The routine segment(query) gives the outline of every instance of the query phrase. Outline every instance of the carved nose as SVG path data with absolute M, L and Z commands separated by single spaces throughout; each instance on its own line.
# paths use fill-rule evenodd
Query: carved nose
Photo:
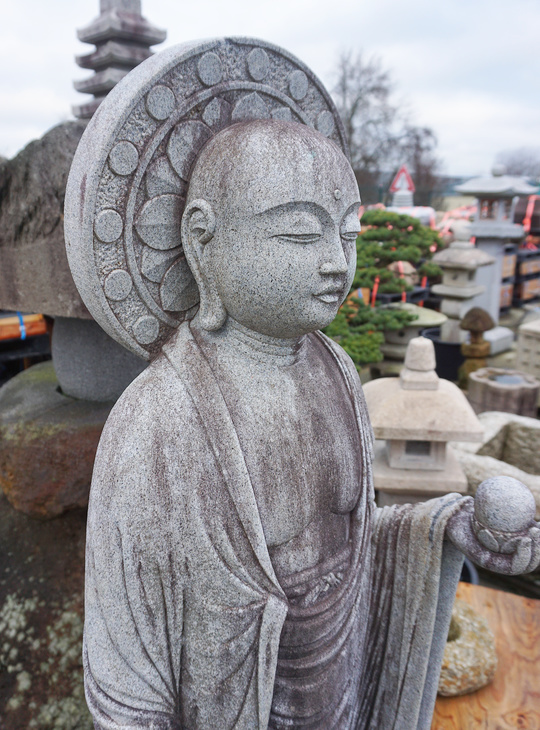
M 348 272 L 348 266 L 345 257 L 342 252 L 338 258 L 337 255 L 334 259 L 323 262 L 320 266 L 320 273 L 325 274 L 344 274 Z

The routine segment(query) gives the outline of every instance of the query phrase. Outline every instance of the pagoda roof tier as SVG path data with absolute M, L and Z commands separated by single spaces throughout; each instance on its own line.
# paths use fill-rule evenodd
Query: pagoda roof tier
M 72 106 L 72 111 L 75 117 L 83 120 L 91 118 L 105 97 L 104 95 L 96 97 L 90 99 L 86 102 L 79 105 Z
M 523 178 L 506 175 L 495 174 L 492 176 L 488 176 L 475 178 L 455 187 L 456 192 L 465 195 L 473 195 L 480 198 L 511 198 L 515 196 L 526 195 L 530 195 L 536 193 L 537 189 L 526 182 Z
M 93 53 L 76 56 L 76 63 L 82 68 L 95 70 L 99 70 L 108 66 L 124 66 L 132 69 L 154 53 L 145 45 L 110 40 L 99 46 Z
M 110 67 L 96 73 L 88 79 L 73 82 L 75 89 L 83 93 L 89 93 L 98 96 L 103 96 L 111 90 L 130 70 L 126 68 L 118 68 Z
M 433 256 L 432 261 L 442 268 L 446 269 L 475 270 L 480 267 L 491 264 L 496 260 L 491 256 L 481 249 L 467 242 L 461 241 L 455 241 L 449 247 L 438 252 Z
M 126 39 L 135 43 L 140 43 L 149 46 L 163 42 L 166 38 L 166 31 L 153 26 L 144 18 L 137 14 L 116 9 L 112 9 L 102 14 L 87 26 L 77 31 L 78 38 L 83 42 L 98 44 L 111 40 Z

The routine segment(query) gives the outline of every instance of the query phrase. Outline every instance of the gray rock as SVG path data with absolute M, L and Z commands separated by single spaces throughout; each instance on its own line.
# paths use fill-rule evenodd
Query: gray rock
M 18 510 L 36 518 L 49 519 L 69 510 L 87 505 L 93 464 L 98 442 L 112 403 L 94 403 L 74 399 L 61 394 L 51 361 L 33 366 L 13 378 L 0 389 L 0 486 L 13 506 Z
M 91 318 L 76 289 L 66 259 L 63 229 L 63 209 L 66 181 L 75 150 L 85 127 L 82 122 L 66 122 L 52 129 L 40 139 L 32 142 L 15 157 L 0 166 L 0 309 L 40 312 L 54 316 Z
M 140 374 L 148 363 L 132 354 L 112 339 L 93 321 L 56 317 L 54 324 L 52 342 L 52 352 L 54 367 L 61 390 L 65 395 L 82 400 L 104 402 L 116 400 L 135 377 Z

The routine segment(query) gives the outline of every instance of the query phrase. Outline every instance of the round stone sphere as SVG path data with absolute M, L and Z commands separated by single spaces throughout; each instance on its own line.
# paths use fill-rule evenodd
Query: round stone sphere
M 521 482 L 511 477 L 500 476 L 487 479 L 480 484 L 475 495 L 475 517 L 485 527 L 502 532 L 519 532 L 533 525 L 536 509 L 535 499 L 529 489 Z

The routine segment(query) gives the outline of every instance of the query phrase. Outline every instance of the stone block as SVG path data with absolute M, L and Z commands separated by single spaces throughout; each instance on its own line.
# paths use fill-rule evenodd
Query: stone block
M 406 469 L 395 469 L 389 466 L 385 442 L 377 441 L 375 445 L 373 468 L 375 489 L 391 494 L 422 495 L 424 500 L 451 492 L 467 493 L 467 479 L 458 461 L 451 448 L 447 446 L 446 463 L 444 471 L 435 469 L 414 471 Z
M 484 339 L 490 343 L 490 352 L 491 356 L 504 352 L 512 347 L 514 340 L 514 334 L 511 329 L 502 326 L 498 326 L 485 332 L 484 335 Z
M 8 499 L 15 508 L 33 517 L 48 519 L 72 508 L 86 506 L 96 450 L 103 426 L 113 403 L 93 403 L 67 397 L 60 392 L 52 361 L 36 365 L 16 376 L 0 389 L 0 485 Z
M 55 316 L 91 318 L 76 289 L 68 265 L 65 249 L 63 225 L 63 208 L 67 177 L 75 150 L 86 125 L 81 122 L 67 122 L 53 128 L 40 139 L 30 143 L 16 157 L 0 166 L 0 308 L 14 311 L 37 312 Z

